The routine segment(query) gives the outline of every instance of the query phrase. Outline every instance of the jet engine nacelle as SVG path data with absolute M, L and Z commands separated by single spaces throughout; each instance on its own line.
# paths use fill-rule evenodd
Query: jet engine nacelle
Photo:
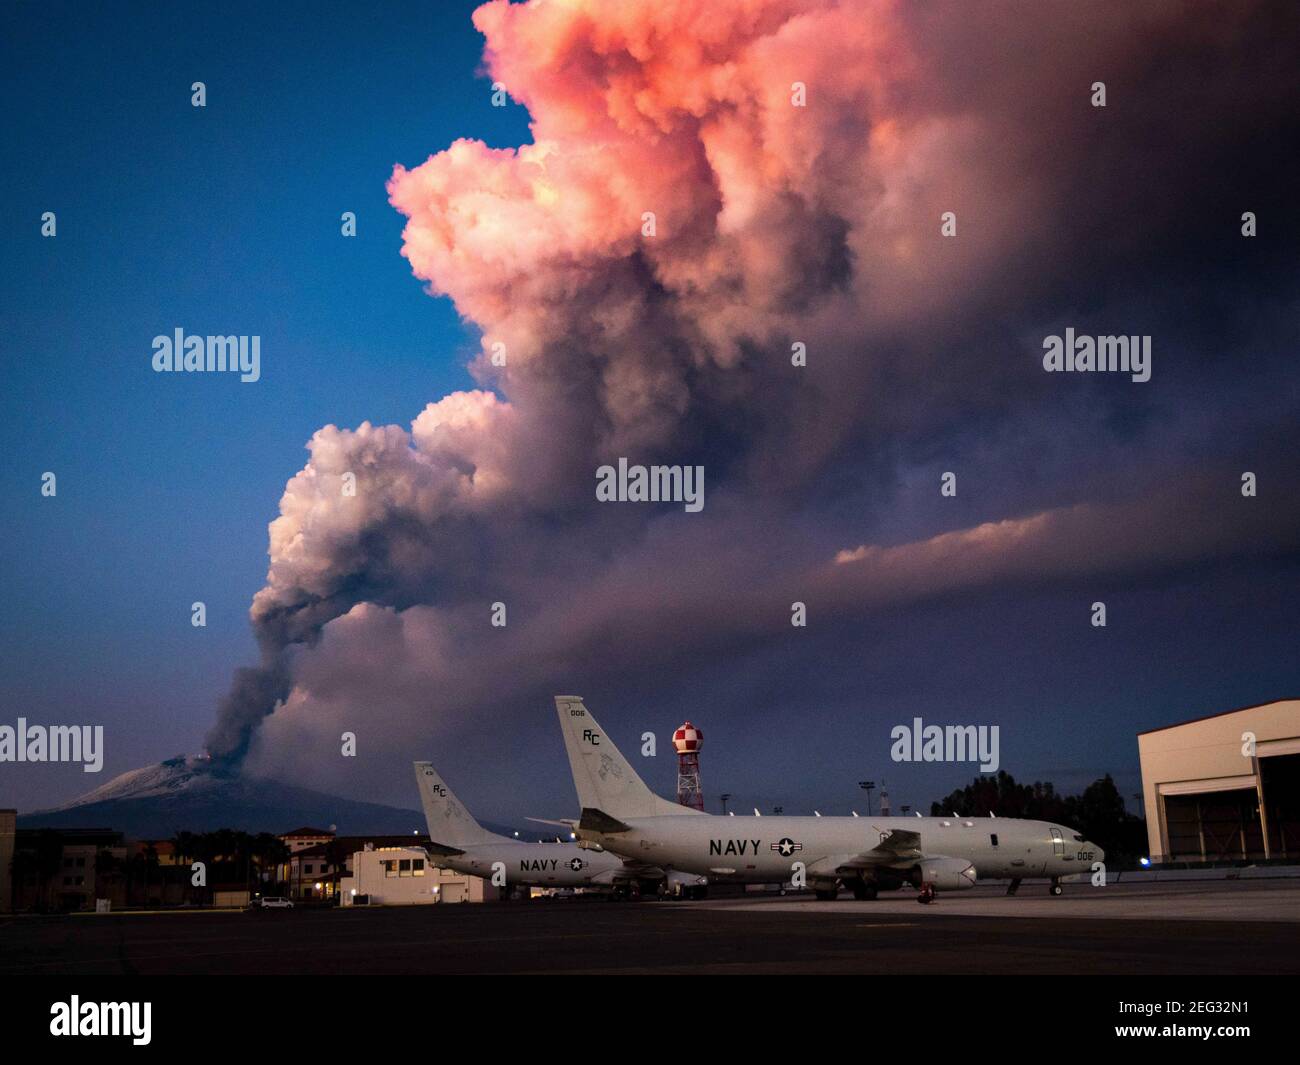
M 976 870 L 970 862 L 963 859 L 951 858 L 935 858 L 921 861 L 912 869 L 912 881 L 915 886 L 930 884 L 938 891 L 949 891 L 970 889 L 976 885 Z

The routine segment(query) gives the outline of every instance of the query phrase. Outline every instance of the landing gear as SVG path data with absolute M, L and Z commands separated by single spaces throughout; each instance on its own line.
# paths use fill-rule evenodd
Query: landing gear
M 838 882 L 828 887 L 819 887 L 814 889 L 814 893 L 817 900 L 822 901 L 834 901 L 838 898 L 839 887 Z
M 1012 878 L 1006 892 L 1007 896 L 1014 896 L 1017 892 L 1021 883 L 1021 878 Z
M 1054 877 L 1051 879 L 1050 894 L 1054 896 L 1059 896 L 1064 892 L 1059 877 Z
M 864 901 L 876 900 L 878 890 L 877 885 L 873 882 L 860 879 L 855 879 L 851 886 L 852 892 L 855 900 Z
M 929 904 L 934 901 L 936 894 L 935 890 L 932 884 L 928 883 L 923 883 L 918 893 L 917 901 L 922 904 Z

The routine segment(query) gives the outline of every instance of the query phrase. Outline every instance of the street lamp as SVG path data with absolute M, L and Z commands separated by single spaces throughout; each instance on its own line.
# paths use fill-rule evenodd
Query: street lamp
M 859 782 L 859 787 L 866 791 L 868 810 L 868 816 L 871 816 L 871 792 L 875 789 L 876 785 L 874 781 L 865 780 Z
M 723 815 L 727 815 L 727 803 L 732 797 L 731 793 L 721 793 L 720 798 L 722 805 L 722 811 Z

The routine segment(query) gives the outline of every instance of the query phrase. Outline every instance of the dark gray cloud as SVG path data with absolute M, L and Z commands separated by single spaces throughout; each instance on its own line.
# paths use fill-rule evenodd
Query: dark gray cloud
M 1294 558 L 1298 529 L 1292 431 L 1300 405 L 1292 381 L 1295 222 L 1285 150 L 1297 134 L 1296 27 L 1275 4 L 1025 9 L 809 2 L 716 16 L 709 49 L 680 51 L 693 30 L 653 3 L 594 9 L 491 5 L 480 14 L 491 70 L 533 113 L 535 144 L 506 152 L 464 140 L 392 179 L 391 200 L 409 218 L 404 251 L 416 272 L 484 333 L 479 389 L 432 402 L 407 429 L 321 429 L 271 528 L 271 570 L 251 612 L 267 661 L 239 677 L 208 743 L 217 756 L 313 777 L 335 763 L 340 729 L 364 730 L 394 758 L 412 743 L 453 736 L 556 690 L 676 669 L 708 673 L 707 658 L 744 662 L 788 633 L 790 602 L 807 601 L 819 626 L 853 626 L 891 611 L 1088 581 L 1117 581 Z M 1153 381 L 1043 374 L 1041 339 L 1063 327 L 1154 337 Z M 594 502 L 595 466 L 617 459 L 704 463 L 706 510 Z M 1248 501 L 1236 489 L 1241 469 L 1257 470 L 1268 491 Z M 939 498 L 938 474 L 959 471 L 958 499 Z M 501 600 L 510 612 L 506 629 L 489 626 L 489 604 Z M 1261 236 L 1240 236 L 1241 211 L 1257 211 Z M 808 84 L 809 107 L 790 107 L 793 80 Z M 1091 82 L 1107 82 L 1107 108 L 1089 105 Z M 958 237 L 940 237 L 939 215 L 956 212 Z M 808 344 L 809 366 L 790 366 L 792 341 Z M 641 236 L 642 212 L 655 211 L 658 235 Z M 355 498 L 339 489 L 345 472 L 357 474 Z M 488 360 L 496 342 L 508 352 L 504 369 Z

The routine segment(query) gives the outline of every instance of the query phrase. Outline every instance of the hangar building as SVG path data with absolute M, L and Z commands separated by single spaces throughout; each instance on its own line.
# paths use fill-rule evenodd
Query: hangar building
M 1271 860 L 1300 861 L 1300 699 L 1288 699 L 1226 712 L 1140 733 L 1138 739 L 1150 857 L 1153 863 Z

